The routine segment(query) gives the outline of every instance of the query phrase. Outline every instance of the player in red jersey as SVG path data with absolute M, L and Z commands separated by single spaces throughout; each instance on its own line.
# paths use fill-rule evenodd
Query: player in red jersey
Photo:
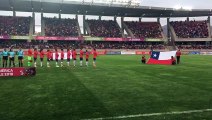
M 37 61 L 36 63 L 38 54 L 37 48 L 35 48 L 34 51 L 33 55 L 34 57 L 34 67 L 37 67 Z
M 75 49 L 73 49 L 72 53 L 73 63 L 75 67 L 76 65 L 76 58 L 77 54 Z
M 172 64 L 172 65 L 176 65 L 176 61 L 175 57 L 171 56 Z
M 32 48 L 28 49 L 27 53 L 28 55 L 28 67 L 30 67 L 32 62 L 32 55 L 33 53 L 31 49 Z
M 55 57 L 56 63 L 56 67 L 60 67 L 58 65 L 58 63 L 59 54 L 56 48 L 55 51 Z
M 70 61 L 72 53 L 71 53 L 70 49 L 67 49 L 67 66 L 70 66 Z
M 83 55 L 84 53 L 82 49 L 80 51 L 80 65 L 82 68 L 83 59 Z
M 40 51 L 40 66 L 43 67 L 43 59 L 45 54 L 42 48 Z
M 51 51 L 49 50 L 47 50 L 47 67 L 50 67 L 50 63 L 52 55 Z
M 49 60 L 53 61 L 53 51 L 51 50 L 48 51 L 51 53 L 51 59 Z
M 96 67 L 96 60 L 97 54 L 96 49 L 93 49 L 93 67 Z
M 145 55 L 143 55 L 141 61 L 143 64 L 146 64 L 146 59 Z
M 180 49 L 176 52 L 177 60 L 177 64 L 181 63 L 180 62 L 180 59 L 181 53 Z
M 88 67 L 89 56 L 90 54 L 88 50 L 86 50 L 86 66 Z
M 64 54 L 64 50 L 62 48 L 61 50 L 61 67 L 63 67 Z

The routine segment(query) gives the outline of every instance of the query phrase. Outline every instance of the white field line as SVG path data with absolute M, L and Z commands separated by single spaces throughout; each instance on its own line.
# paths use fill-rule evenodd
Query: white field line
M 184 114 L 199 113 L 208 112 L 212 111 L 212 109 L 202 109 L 200 110 L 195 110 L 181 111 L 168 112 L 158 113 L 153 113 L 143 114 L 129 115 L 118 116 L 112 117 L 97 118 L 85 119 L 82 120 L 104 120 L 117 119 L 121 119 L 132 118 L 143 117 L 156 116 L 167 115 L 171 115 Z

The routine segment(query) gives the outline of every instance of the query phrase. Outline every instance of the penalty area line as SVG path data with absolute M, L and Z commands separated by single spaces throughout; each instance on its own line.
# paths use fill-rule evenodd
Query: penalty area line
M 211 112 L 212 110 L 212 109 L 203 109 L 199 110 L 195 110 L 181 111 L 166 112 L 158 113 L 150 113 L 144 114 L 128 115 L 119 116 L 111 117 L 97 118 L 83 119 L 81 120 L 103 120 L 118 119 L 123 119 L 130 118 L 145 117 L 155 116 L 168 115 L 172 115 L 185 114 L 200 113 L 207 112 Z

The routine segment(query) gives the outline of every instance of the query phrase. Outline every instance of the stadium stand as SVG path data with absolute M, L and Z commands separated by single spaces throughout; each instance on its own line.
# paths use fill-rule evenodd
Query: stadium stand
M 65 36 L 63 37 L 68 36 L 79 36 L 78 29 L 79 29 L 77 25 L 78 24 L 76 19 L 66 19 L 50 18 L 45 18 L 45 35 L 48 36 Z
M 195 50 L 200 49 L 198 50 L 208 49 L 212 49 L 212 46 L 210 45 L 179 45 L 177 46 L 179 49 L 183 49 L 183 50 L 187 49 L 191 50 Z
M 165 46 L 163 44 L 159 43 L 149 43 L 133 42 L 96 42 L 92 44 L 88 44 L 91 48 L 106 49 L 150 49 L 152 47 L 155 49 L 165 49 Z
M 208 44 L 207 46 L 205 43 L 206 42 L 197 42 L 194 41 L 190 42 L 176 42 L 175 45 L 180 49 L 188 49 L 192 50 L 201 49 L 199 50 L 208 49 L 212 49 L 212 45 Z
M 139 38 L 162 38 L 162 33 L 161 35 L 162 29 L 160 27 L 160 23 L 156 22 L 136 22 L 132 21 L 134 22 L 125 22 L 126 26 L 127 24 L 128 29 L 130 29 L 134 36 L 134 37 Z
M 0 35 L 14 35 L 25 36 L 29 35 L 30 23 L 30 17 L 16 17 L 4 16 L 0 16 Z
M 208 38 L 209 36 L 207 21 L 173 21 L 171 22 L 170 23 L 172 27 L 173 27 L 177 37 L 180 38 Z
M 49 49 L 62 48 L 66 49 L 69 48 L 75 48 L 77 49 L 82 48 L 93 49 L 91 48 L 102 49 L 151 49 L 151 47 L 154 49 L 165 49 L 165 45 L 162 43 L 157 43 L 159 42 L 154 43 L 146 42 L 109 42 L 108 41 L 104 42 L 98 42 L 98 41 L 90 43 L 91 42 L 84 42 L 84 43 L 72 41 L 51 41 L 45 42 L 35 41 L 29 42 L 22 40 L 18 40 L 10 41 L 4 40 L 6 41 L 0 41 L 0 49 L 13 47 L 13 48 L 17 49 L 20 47 L 24 48 L 22 49 L 27 49 L 31 47 L 36 48 L 34 47 L 41 49 L 46 49 L 51 48 Z
M 31 47 L 36 48 L 34 47 L 41 49 L 46 49 L 51 48 L 49 49 L 62 48 L 66 49 L 69 48 L 74 48 L 78 49 L 81 48 L 90 49 L 94 48 L 99 49 L 149 49 L 147 50 L 152 49 L 162 50 L 166 49 L 166 45 L 163 44 L 165 43 L 159 42 L 114 42 L 104 41 L 106 42 L 100 41 L 93 41 L 92 43 L 88 42 L 83 42 L 85 43 L 73 41 L 52 41 L 44 42 L 36 41 L 28 42 L 25 40 L 9 40 L 11 41 L 5 40 L 1 40 L 0 43 L 0 49 L 13 47 L 13 48 L 17 49 L 20 47 L 24 48 L 22 49 L 27 49 Z M 205 43 L 203 42 L 196 42 L 192 41 L 194 42 L 180 43 L 176 43 L 177 48 L 181 49 L 200 50 L 208 49 L 212 49 L 212 45 L 205 45 Z
M 109 37 L 118 38 L 122 37 L 122 34 L 120 29 L 116 21 L 108 20 L 110 21 L 102 20 L 86 20 L 91 31 L 90 35 L 93 37 Z

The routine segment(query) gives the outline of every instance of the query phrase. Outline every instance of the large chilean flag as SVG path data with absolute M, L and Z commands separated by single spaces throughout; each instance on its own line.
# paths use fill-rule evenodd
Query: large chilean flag
M 171 56 L 175 57 L 176 55 L 176 51 L 161 52 L 152 51 L 151 56 L 147 63 L 148 64 L 158 64 L 167 65 L 171 65 L 172 63 Z

